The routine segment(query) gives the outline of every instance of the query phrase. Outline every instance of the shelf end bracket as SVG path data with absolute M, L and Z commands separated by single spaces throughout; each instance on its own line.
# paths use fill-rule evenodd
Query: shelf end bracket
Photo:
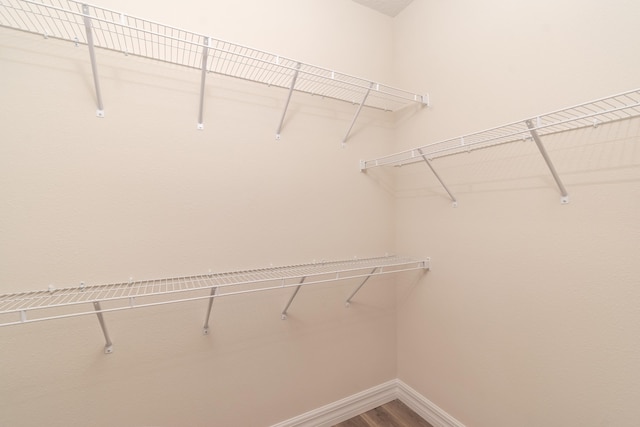
M 113 345 L 108 333 L 104 319 L 100 303 L 99 301 L 94 301 L 93 303 L 96 314 L 103 333 L 105 338 L 105 346 L 104 350 L 105 354 L 111 354 L 113 351 Z
M 561 194 L 561 204 L 569 204 L 569 195 L 556 170 L 536 130 L 535 126 L 531 120 L 526 120 L 526 124 L 532 137 L 538 148 L 550 171 L 558 187 Z

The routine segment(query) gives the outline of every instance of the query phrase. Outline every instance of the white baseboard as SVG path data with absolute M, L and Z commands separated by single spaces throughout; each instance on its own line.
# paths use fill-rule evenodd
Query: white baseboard
M 466 427 L 429 400 L 400 380 L 395 379 L 371 388 L 340 400 L 271 426 L 272 427 L 329 427 L 396 399 L 401 401 L 435 427 Z
M 277 424 L 270 427 L 329 427 L 358 415 L 371 409 L 389 402 L 397 398 L 397 380 L 392 380 L 316 409 Z
M 400 380 L 397 380 L 397 398 L 419 415 L 435 427 L 465 427 L 464 425 L 434 403 Z

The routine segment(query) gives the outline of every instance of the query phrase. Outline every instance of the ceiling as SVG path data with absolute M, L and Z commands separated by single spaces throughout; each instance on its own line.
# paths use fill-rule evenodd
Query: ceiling
M 375 10 L 391 17 L 394 17 L 409 5 L 413 0 L 352 0 L 355 2 Z

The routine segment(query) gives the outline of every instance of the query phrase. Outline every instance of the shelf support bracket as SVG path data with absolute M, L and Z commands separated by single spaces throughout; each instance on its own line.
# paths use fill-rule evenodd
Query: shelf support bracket
M 350 307 L 351 301 L 359 290 L 360 290 L 369 279 L 376 271 L 379 267 L 375 267 L 369 274 L 360 284 L 351 294 L 347 299 L 345 302 L 345 307 Z
M 440 183 L 447 193 L 452 201 L 452 205 L 453 207 L 457 207 L 457 200 L 443 181 L 439 175 L 433 167 L 431 162 L 426 156 L 421 149 L 416 150 L 418 151 L 420 155 L 423 159 L 434 175 Z
M 96 94 L 97 108 L 96 116 L 100 118 L 104 118 L 104 110 L 101 93 L 98 75 L 93 36 L 91 25 L 91 21 L 89 13 L 89 7 L 86 3 L 82 5 L 83 19 L 84 21 L 91 64 Z
M 103 333 L 106 341 L 105 348 L 104 350 L 105 354 L 109 354 L 113 352 L 113 345 L 108 333 L 104 319 L 100 303 L 99 301 L 94 301 L 93 303 L 96 314 Z
M 208 55 L 210 44 L 210 37 L 204 37 L 202 56 L 201 78 L 200 87 L 200 92 L 199 109 L 197 129 L 200 130 L 204 129 L 203 119 L 205 87 L 205 83 L 208 63 Z
M 303 277 L 302 278 L 297 286 L 294 291 L 289 300 L 284 308 L 281 313 L 281 319 L 286 321 L 287 317 L 287 312 L 293 300 L 296 296 L 306 278 L 306 277 L 307 276 Z
M 342 145 L 343 149 L 346 145 L 346 142 L 358 117 L 370 93 L 372 88 L 373 88 L 375 83 L 371 82 L 369 87 L 366 92 L 358 107 L 350 125 L 342 141 Z
M 562 182 L 537 132 L 535 126 L 531 120 L 526 120 L 526 124 L 533 139 L 537 146 L 549 169 L 560 191 L 561 195 L 561 204 L 569 204 L 569 197 L 567 191 Z
M 208 336 L 209 332 L 209 322 L 213 304 L 217 291 L 217 287 L 212 287 L 211 289 L 211 293 L 209 299 L 208 308 L 203 328 L 203 334 Z
M 291 82 L 289 89 L 288 95 L 285 103 L 284 110 L 281 117 L 276 133 L 276 140 L 280 140 L 281 136 L 281 131 L 284 121 L 286 114 L 298 76 L 300 67 L 301 67 L 301 63 L 297 63 Z

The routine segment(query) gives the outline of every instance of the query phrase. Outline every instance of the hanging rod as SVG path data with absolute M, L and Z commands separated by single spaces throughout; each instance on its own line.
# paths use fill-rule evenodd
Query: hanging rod
M 403 166 L 424 161 L 425 156 L 429 160 L 502 144 L 531 139 L 531 131 L 536 132 L 538 136 L 542 137 L 587 127 L 596 127 L 602 124 L 633 118 L 640 115 L 640 88 L 565 108 L 531 118 L 450 139 L 440 141 L 375 159 L 360 161 L 360 168 L 363 172 L 367 169 L 383 166 Z M 533 123 L 532 127 L 527 126 L 527 122 Z
M 98 285 L 82 285 L 73 287 L 0 295 L 0 326 L 7 326 L 94 314 L 191 301 L 202 300 L 287 288 L 297 288 L 331 282 L 365 278 L 416 270 L 425 270 L 429 268 L 429 259 L 419 260 L 396 256 L 379 257 L 314 263 L 219 273 Z M 206 315 L 205 332 L 208 327 L 209 314 Z M 286 308 L 291 304 L 292 298 Z
M 357 104 L 366 97 L 365 106 L 386 111 L 396 111 L 412 104 L 428 104 L 428 96 L 414 93 L 332 70 L 304 63 L 260 50 L 199 34 L 81 2 L 70 0 L 1 0 L 0 5 L 0 26 L 42 35 L 46 38 L 54 38 L 81 44 L 88 44 L 85 20 L 89 15 L 92 28 L 93 42 L 95 47 L 169 63 L 199 70 L 203 70 L 203 57 L 210 57 L 205 63 L 206 71 L 250 81 Z M 298 74 L 294 88 L 290 83 L 294 74 Z M 206 38 L 209 44 L 202 44 Z

